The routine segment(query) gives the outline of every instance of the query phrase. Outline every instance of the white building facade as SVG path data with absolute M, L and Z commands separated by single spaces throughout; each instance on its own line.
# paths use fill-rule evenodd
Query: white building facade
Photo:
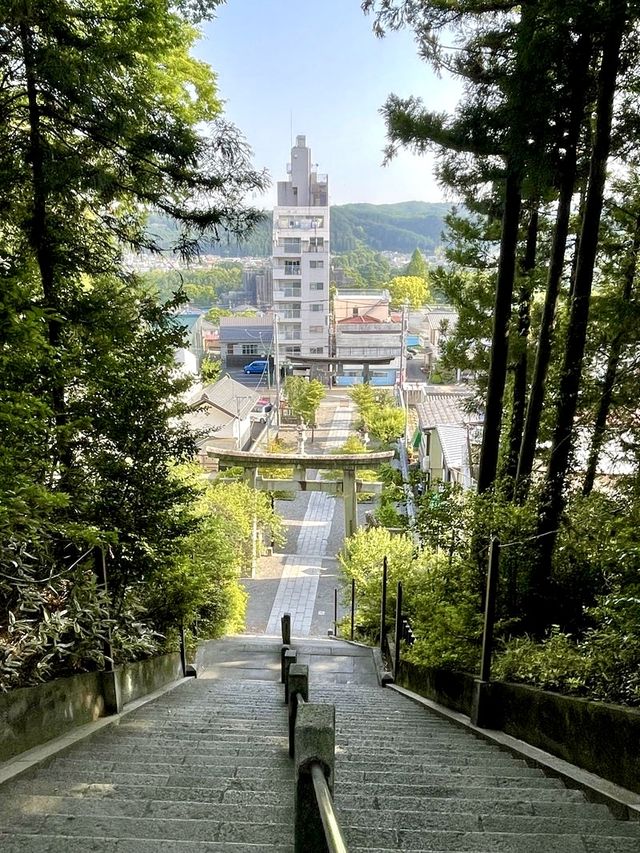
M 299 135 L 291 152 L 291 162 L 287 168 L 289 178 L 277 184 L 277 204 L 273 213 L 273 248 L 272 261 L 273 283 L 273 308 L 278 317 L 279 356 L 281 360 L 310 355 L 316 356 L 329 355 L 329 244 L 330 226 L 327 176 L 316 173 L 317 166 L 311 162 L 311 150 L 307 147 L 305 136 Z

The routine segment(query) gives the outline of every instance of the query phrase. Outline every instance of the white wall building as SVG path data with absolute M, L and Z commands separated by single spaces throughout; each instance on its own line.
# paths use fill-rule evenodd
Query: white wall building
M 329 209 L 327 176 L 318 174 L 304 135 L 299 135 L 291 152 L 291 162 L 287 168 L 289 178 L 277 184 L 277 204 L 273 214 L 273 307 L 279 319 L 279 350 L 281 360 L 301 355 L 328 355 L 329 339 Z

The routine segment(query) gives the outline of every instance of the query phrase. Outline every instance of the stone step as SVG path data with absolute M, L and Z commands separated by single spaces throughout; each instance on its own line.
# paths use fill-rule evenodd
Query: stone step
M 467 786 L 484 785 L 526 787 L 537 778 L 544 787 L 547 778 L 534 768 L 506 767 L 495 768 L 487 767 L 482 770 L 463 766 L 440 768 L 430 768 L 424 772 L 416 772 L 411 766 L 404 769 L 368 770 L 363 762 L 363 769 L 353 770 L 346 764 L 340 768 L 340 777 L 344 782 L 373 783 L 385 783 L 391 788 L 397 784 L 407 784 L 434 783 L 447 784 L 447 781 L 458 784 L 462 779 Z
M 196 754 L 188 756 L 178 754 L 174 756 L 166 755 L 160 756 L 163 760 L 135 760 L 133 756 L 121 755 L 119 759 L 109 760 L 94 758 L 88 754 L 54 760 L 56 767 L 64 771 L 72 771 L 78 769 L 101 772 L 120 772 L 143 773 L 149 770 L 155 774 L 170 773 L 185 767 L 203 767 L 203 772 L 222 770 L 226 772 L 228 768 L 254 768 L 291 769 L 292 763 L 284 749 L 273 755 L 265 755 L 258 751 L 252 754 L 236 755 L 223 753 L 218 755 L 206 755 Z
M 375 829 L 373 833 L 369 830 L 352 827 L 342 827 L 350 851 L 380 849 L 384 850 L 421 851 L 425 853 L 435 851 L 463 851 L 467 853 L 638 853 L 638 839 L 609 836 L 565 834 L 558 830 L 547 833 L 535 833 L 521 834 L 486 832 L 456 832 L 440 830 L 428 831 L 415 831 L 404 829 Z M 371 847 L 372 834 L 375 838 L 376 849 Z
M 341 775 L 336 782 L 336 791 L 345 796 L 360 792 L 369 796 L 383 797 L 387 794 L 411 796 L 414 791 L 416 796 L 432 796 L 434 792 L 441 792 L 437 796 L 447 796 L 450 791 L 456 796 L 463 792 L 469 798 L 497 797 L 504 798 L 522 797 L 525 791 L 529 797 L 531 791 L 542 792 L 549 792 L 550 796 L 564 799 L 567 796 L 575 801 L 582 796 L 580 792 L 570 791 L 564 788 L 560 780 L 543 777 L 536 777 L 524 779 L 506 779 L 490 778 L 477 780 L 472 784 L 463 776 L 445 778 L 439 781 L 433 778 L 423 779 L 417 782 L 408 780 L 390 786 L 385 779 L 369 782 L 363 787 L 362 780 L 347 780 Z
M 192 786 L 159 786 L 119 784 L 82 783 L 71 786 L 65 782 L 37 777 L 33 779 L 21 778 L 11 785 L 11 793 L 16 795 L 55 796 L 72 796 L 81 800 L 89 798 L 105 798 L 109 797 L 131 800 L 135 799 L 177 802 L 215 802 L 269 804 L 277 805 L 289 803 L 291 799 L 292 782 L 287 780 L 269 780 L 265 785 L 249 784 L 244 781 L 236 779 L 226 779 L 212 780 L 210 785 Z
M 166 853 L 293 853 L 293 845 L 282 842 L 272 844 L 243 842 L 215 841 L 150 840 L 135 838 L 98 838 L 94 835 L 80 836 L 12 834 L 8 835 L 0 832 L 0 847 L 4 853 L 89 853 Z
M 640 823 L 628 821 L 616 821 L 611 817 L 568 817 L 529 815 L 474 814 L 462 811 L 443 813 L 430 810 L 430 801 L 425 801 L 420 811 L 410 811 L 358 809 L 340 809 L 339 818 L 341 827 L 380 829 L 447 831 L 464 833 L 476 831 L 509 834 L 552 834 L 556 832 L 568 835 L 588 834 L 640 838 Z
M 272 734 L 256 734 L 250 728 L 246 731 L 222 731 L 213 727 L 209 727 L 198 731 L 189 732 L 185 730 L 178 735 L 170 731 L 161 737 L 152 733 L 146 735 L 142 732 L 130 732 L 126 734 L 115 734 L 113 740 L 114 745 L 140 743 L 159 744 L 163 743 L 172 744 L 212 742 L 219 743 L 229 742 L 234 743 L 277 743 L 286 742 L 286 735 L 281 730 Z M 109 738 L 100 736 L 100 740 L 96 735 L 90 742 L 95 743 L 110 743 Z
M 40 778 L 63 782 L 73 785 L 84 783 L 98 783 L 104 785 L 127 784 L 131 785 L 170 786 L 180 787 L 193 785 L 198 787 L 207 786 L 209 780 L 239 780 L 246 786 L 251 786 L 259 790 L 268 789 L 269 784 L 285 780 L 291 785 L 293 781 L 293 765 L 287 770 L 268 768 L 239 768 L 231 775 L 227 767 L 218 772 L 212 769 L 205 774 L 195 774 L 193 768 L 185 767 L 175 767 L 170 774 L 132 773 L 122 769 L 116 772 L 93 772 L 82 770 L 63 772 L 54 768 L 43 768 L 38 774 Z
M 281 801 L 279 805 L 253 802 L 248 810 L 245 803 L 155 800 L 151 798 L 135 799 L 108 797 L 81 797 L 34 795 L 23 794 L 13 796 L 3 807 L 4 820 L 11 820 L 12 815 L 29 814 L 64 815 L 73 816 L 128 817 L 162 819 L 204 820 L 289 825 L 293 826 L 293 804 L 291 796 Z
M 173 743 L 162 746 L 157 741 L 154 745 L 143 742 L 131 744 L 118 743 L 110 747 L 106 742 L 99 744 L 88 744 L 74 752 L 75 758 L 84 757 L 99 761 L 109 758 L 117 762 L 121 757 L 135 756 L 138 761 L 144 757 L 151 759 L 166 756 L 180 755 L 190 758 L 194 756 L 215 756 L 219 755 L 236 756 L 250 755 L 279 756 L 288 750 L 288 743 L 286 738 L 280 738 L 278 744 L 248 744 L 244 742 L 225 742 L 219 743 L 214 740 L 206 742 Z
M 280 824 L 275 822 L 263 823 L 235 822 L 229 824 L 219 820 L 196 820 L 106 816 L 44 815 L 29 814 L 18 820 L 14 818 L 3 822 L 3 831 L 10 834 L 19 833 L 24 835 L 75 836 L 94 837 L 102 839 L 153 839 L 157 841 L 173 840 L 188 842 L 209 841 L 275 845 L 293 843 L 293 823 Z
M 612 815 L 604 804 L 589 803 L 582 799 L 570 800 L 542 799 L 539 791 L 528 791 L 526 796 L 495 800 L 495 795 L 475 798 L 465 797 L 465 789 L 450 791 L 445 795 L 418 796 L 375 796 L 371 798 L 364 794 L 354 794 L 348 797 L 336 794 L 336 804 L 341 814 L 350 809 L 359 809 L 363 811 L 377 810 L 383 815 L 390 811 L 407 812 L 418 812 L 425 810 L 429 812 L 447 814 L 465 813 L 479 815 L 522 815 L 550 817 L 585 817 L 610 820 Z
M 513 759 L 505 754 L 490 754 L 486 756 L 468 756 L 461 753 L 454 753 L 447 761 L 447 755 L 442 753 L 435 754 L 420 752 L 399 757 L 394 760 L 379 760 L 377 753 L 375 758 L 368 760 L 361 754 L 357 752 L 346 754 L 338 753 L 336 764 L 344 765 L 344 770 L 354 771 L 366 769 L 372 771 L 390 770 L 389 772 L 403 772 L 406 767 L 416 772 L 426 773 L 452 767 L 458 768 L 465 767 L 473 774 L 479 770 L 491 769 L 516 768 L 524 771 L 525 776 L 529 770 L 536 770 L 527 765 L 523 760 Z

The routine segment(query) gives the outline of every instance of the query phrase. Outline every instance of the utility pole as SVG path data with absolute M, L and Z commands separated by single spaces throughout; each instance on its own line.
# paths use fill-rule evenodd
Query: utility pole
M 278 324 L 278 316 L 274 310 L 273 317 L 273 341 L 274 363 L 274 381 L 276 394 L 275 407 L 275 421 L 276 429 L 279 429 L 280 425 L 280 358 L 279 347 Z
M 405 389 L 405 375 L 407 366 L 406 349 L 406 338 L 408 326 L 408 301 L 405 299 L 402 309 L 401 332 L 400 380 L 400 392 L 405 418 L 404 439 L 406 447 L 408 441 L 408 408 Z

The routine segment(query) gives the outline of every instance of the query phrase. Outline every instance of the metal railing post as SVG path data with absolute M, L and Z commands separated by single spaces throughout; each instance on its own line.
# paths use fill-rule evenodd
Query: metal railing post
M 403 633 L 402 618 L 402 608 L 403 590 L 401 581 L 398 581 L 397 588 L 396 613 L 395 624 L 395 642 L 393 675 L 397 682 L 400 665 L 400 645 Z
M 470 719 L 473 724 L 485 728 L 492 728 L 496 726 L 495 709 L 491 691 L 491 666 L 499 568 L 500 544 L 497 537 L 492 537 L 490 544 L 485 599 L 485 612 L 480 673 L 480 677 L 474 681 L 474 686 Z
M 387 588 L 387 575 L 388 571 L 387 562 L 387 556 L 385 556 L 383 560 L 382 588 L 381 593 L 380 631 L 380 648 L 382 653 L 384 654 L 385 648 L 386 624 L 386 610 Z
M 352 579 L 351 584 L 351 602 L 350 625 L 350 640 L 353 641 L 354 640 L 355 620 L 355 579 Z
M 500 558 L 499 553 L 500 545 L 497 537 L 493 537 L 490 544 L 488 568 L 487 574 L 483 636 L 480 676 L 481 680 L 489 682 L 491 673 L 491 661 L 493 646 L 493 634 L 494 630 L 499 564 Z
M 179 631 L 180 635 L 180 652 L 182 671 L 183 677 L 186 677 L 187 671 L 187 658 L 186 643 L 184 623 L 181 623 Z
M 334 587 L 334 637 L 338 637 L 338 589 Z

